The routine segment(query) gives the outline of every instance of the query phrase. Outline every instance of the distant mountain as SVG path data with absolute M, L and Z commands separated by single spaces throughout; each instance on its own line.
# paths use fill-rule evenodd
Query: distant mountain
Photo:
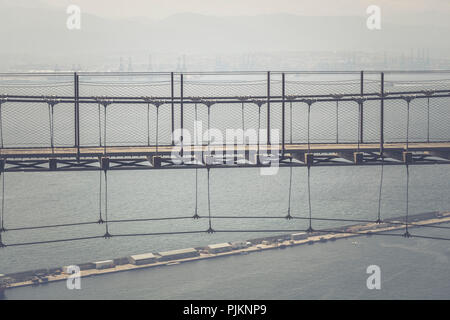
M 152 52 L 208 53 L 231 52 L 304 50 L 309 51 L 332 51 L 336 50 L 359 51 L 375 50 L 380 51 L 409 50 L 413 48 L 429 48 L 435 51 L 450 51 L 450 42 L 445 40 L 445 34 L 449 34 L 450 28 L 428 26 L 424 27 L 404 26 L 384 23 L 381 31 L 371 31 L 366 29 L 366 16 L 332 17 L 312 17 L 281 14 L 249 16 L 216 17 L 189 13 L 177 14 L 156 22 L 145 18 L 117 20 L 106 19 L 82 13 L 81 30 L 73 31 L 66 28 L 67 15 L 65 11 L 43 6 L 31 9 L 20 7 L 4 6 L 0 12 L 0 37 L 3 43 L 0 47 L 0 55 L 31 54 L 50 56 L 60 56 L 84 54 L 97 55 L 139 51 Z

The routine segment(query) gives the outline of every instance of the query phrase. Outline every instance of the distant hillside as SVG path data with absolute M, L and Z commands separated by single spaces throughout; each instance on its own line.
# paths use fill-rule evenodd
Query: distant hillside
M 0 13 L 0 36 L 3 41 L 0 54 L 16 54 L 29 53 L 53 56 L 87 54 L 97 55 L 133 51 L 184 52 L 188 53 L 215 52 L 279 51 L 300 50 L 314 51 L 355 50 L 409 50 L 413 48 L 429 48 L 435 51 L 450 51 L 450 41 L 443 40 L 450 30 L 443 27 L 410 27 L 383 23 L 381 31 L 370 31 L 365 27 L 366 17 L 308 17 L 285 14 L 250 16 L 218 17 L 187 13 L 174 15 L 160 21 L 147 21 L 143 19 L 110 20 L 86 14 L 82 14 L 82 29 L 78 31 L 71 31 L 66 28 L 66 11 L 40 7 L 33 9 L 28 9 L 13 7 L 7 8 L 3 7 Z

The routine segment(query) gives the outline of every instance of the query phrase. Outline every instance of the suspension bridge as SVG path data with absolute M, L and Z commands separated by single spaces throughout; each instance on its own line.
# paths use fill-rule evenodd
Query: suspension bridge
M 400 236 L 410 237 L 408 215 L 409 165 L 450 164 L 450 71 L 383 72 L 363 71 L 359 72 L 294 72 L 112 73 L 68 73 L 0 74 L 0 170 L 3 188 L 0 247 L 103 238 L 169 234 L 231 232 L 287 232 L 298 231 L 317 232 L 311 222 L 318 218 L 312 215 L 310 183 L 311 167 L 322 166 L 402 165 L 406 169 L 405 230 Z M 140 170 L 144 169 L 195 169 L 195 213 L 186 216 L 144 218 L 134 222 L 173 219 L 208 219 L 208 230 L 160 232 L 136 234 L 111 234 L 107 225 L 131 220 L 108 220 L 108 172 L 116 170 Z M 5 175 L 14 172 L 45 172 L 50 171 L 99 171 L 99 193 L 104 195 L 103 203 L 100 195 L 98 220 L 77 223 L 7 228 L 4 223 Z M 272 166 L 275 159 L 278 166 L 291 168 L 288 184 L 289 200 L 287 213 L 273 218 L 306 219 L 310 226 L 304 230 L 220 230 L 213 227 L 213 219 L 268 218 L 256 216 L 219 217 L 212 215 L 210 204 L 210 171 L 221 168 Z M 15 231 L 63 227 L 95 223 L 103 224 L 106 232 L 96 236 L 17 243 L 2 243 L 2 234 Z M 307 167 L 309 217 L 296 217 L 291 214 L 292 167 Z M 207 170 L 208 216 L 199 216 L 197 207 L 198 187 L 198 172 L 201 168 Z M 226 144 L 211 138 L 212 128 L 224 131 L 228 129 L 241 130 L 242 138 Z M 195 125 L 199 121 L 205 126 L 207 134 L 193 142 L 185 136 L 190 133 L 195 134 Z M 256 131 L 256 141 L 245 143 L 248 130 Z M 383 168 L 380 179 L 379 204 L 383 183 Z M 379 206 L 376 222 L 383 222 Z

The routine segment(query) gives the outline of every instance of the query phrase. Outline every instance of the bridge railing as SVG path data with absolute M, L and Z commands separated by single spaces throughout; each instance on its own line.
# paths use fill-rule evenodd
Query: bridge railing
M 293 143 L 370 143 L 407 142 L 427 142 L 450 141 L 450 71 L 430 72 L 358 72 L 276 72 L 122 73 L 68 73 L 0 74 L 0 136 L 2 148 L 66 147 L 109 146 L 127 146 L 170 145 L 174 143 L 173 131 L 182 128 L 193 134 L 195 120 L 201 121 L 204 131 L 208 126 L 223 131 L 227 129 L 267 129 L 278 130 L 275 135 L 268 130 L 262 141 L 284 144 Z

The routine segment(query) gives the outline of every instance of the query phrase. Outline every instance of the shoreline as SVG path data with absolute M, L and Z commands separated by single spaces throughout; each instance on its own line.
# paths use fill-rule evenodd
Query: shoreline
M 384 221 L 380 224 L 376 223 L 357 224 L 330 229 L 329 232 L 314 232 L 310 234 L 304 234 L 304 237 L 298 240 L 293 240 L 294 236 L 299 234 L 287 234 L 250 240 L 246 241 L 247 247 L 233 248 L 230 243 L 223 243 L 228 246 L 225 252 L 211 252 L 212 245 L 201 248 L 196 248 L 196 255 L 188 257 L 163 260 L 156 253 L 154 262 L 142 264 L 132 264 L 128 258 L 113 259 L 109 261 L 121 261 L 118 263 L 114 263 L 103 268 L 96 268 L 94 263 L 84 264 L 95 266 L 80 271 L 80 277 L 83 278 L 121 272 L 175 265 L 202 260 L 245 254 L 275 249 L 283 249 L 294 246 L 332 241 L 354 237 L 376 235 L 376 233 L 405 229 L 404 218 L 395 218 Z M 2 290 L 21 287 L 43 285 L 53 282 L 64 281 L 73 275 L 70 273 L 64 273 L 63 268 L 55 268 L 53 272 L 29 274 L 26 280 L 18 279 L 16 274 L 7 274 L 0 278 L 4 282 Z M 450 212 L 430 212 L 410 216 L 410 228 L 423 225 L 431 225 L 445 223 L 450 223 Z

